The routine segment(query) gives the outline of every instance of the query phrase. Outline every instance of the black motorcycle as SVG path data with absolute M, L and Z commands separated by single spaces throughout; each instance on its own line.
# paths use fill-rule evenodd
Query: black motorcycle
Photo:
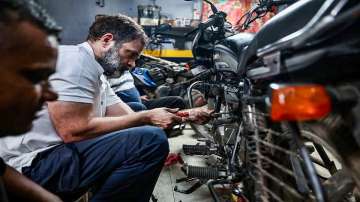
M 181 64 L 157 57 L 145 54 L 142 54 L 136 61 L 136 68 L 132 69 L 131 73 L 134 77 L 135 85 L 142 95 L 147 95 L 150 99 L 171 96 L 179 96 L 187 99 L 187 89 L 190 84 L 195 81 L 204 78 L 203 74 L 206 69 L 202 66 L 198 65 L 194 65 L 190 62 Z M 161 54 L 164 44 L 169 43 L 173 43 L 167 39 L 169 38 L 174 37 L 188 37 L 188 35 L 179 35 L 168 33 L 173 28 L 168 24 L 162 24 L 152 31 L 146 46 L 147 50 L 157 51 Z
M 213 127 L 209 130 L 211 136 L 205 145 L 184 145 L 185 154 L 215 155 L 221 158 L 212 167 L 202 168 L 191 166 L 185 168 L 188 176 L 206 179 L 216 202 L 221 200 L 214 188 L 218 184 L 222 185 L 227 184 L 233 188 L 233 194 L 251 201 L 355 201 L 356 189 L 359 185 L 360 159 L 359 111 L 360 45 L 359 28 L 360 20 L 360 5 L 357 1 L 337 0 L 301 0 L 282 11 L 265 24 L 261 30 L 254 35 L 243 33 L 235 34 L 226 22 L 226 15 L 218 10 L 212 5 L 213 14 L 208 21 L 200 25 L 194 41 L 193 51 L 195 58 L 208 66 L 213 75 L 209 79 L 195 82 L 189 89 L 189 97 L 193 88 L 203 88 L 209 102 L 214 108 L 216 118 L 209 124 Z M 269 1 L 259 1 L 258 8 L 247 18 L 259 17 L 274 5 L 280 5 L 282 1 Z M 251 23 L 252 19 L 246 19 L 245 23 Z

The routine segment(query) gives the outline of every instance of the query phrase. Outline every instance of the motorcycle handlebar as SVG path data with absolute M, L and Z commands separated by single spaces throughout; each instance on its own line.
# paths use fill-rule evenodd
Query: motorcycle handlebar
M 204 30 L 209 27 L 213 26 L 219 23 L 220 25 L 222 20 L 225 21 L 226 21 L 226 14 L 222 12 L 218 12 L 210 17 L 206 22 L 203 22 L 199 24 L 198 28 L 195 29 L 185 35 L 185 37 L 187 37 L 191 35 L 196 32 L 201 31 L 199 30 Z
M 199 28 L 202 30 L 203 30 L 216 24 L 217 20 L 217 18 L 215 17 L 211 17 L 213 18 L 210 18 L 205 22 L 199 24 Z

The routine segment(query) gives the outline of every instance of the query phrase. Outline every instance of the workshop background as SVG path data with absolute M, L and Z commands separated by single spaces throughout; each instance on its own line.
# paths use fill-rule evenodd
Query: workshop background
M 188 60 L 192 57 L 191 48 L 191 37 L 183 37 L 195 28 L 201 21 L 205 21 L 211 13 L 208 5 L 199 0 L 190 1 L 178 0 L 96 0 L 87 1 L 67 0 L 59 1 L 55 0 L 38 0 L 38 3 L 45 7 L 49 12 L 63 28 L 61 35 L 61 44 L 77 44 L 82 42 L 86 39 L 88 28 L 94 20 L 96 15 L 114 15 L 121 13 L 129 16 L 133 18 L 142 25 L 150 37 L 159 24 L 167 23 L 172 26 L 168 40 L 161 44 L 161 47 L 147 47 L 145 53 L 175 61 L 184 61 Z M 212 2 L 221 10 L 228 14 L 228 20 L 232 25 L 236 26 L 241 16 L 254 5 L 255 0 L 213 0 Z M 247 32 L 256 32 L 261 26 L 271 16 L 267 16 L 256 21 Z
M 201 106 L 214 112 L 206 124 L 179 124 L 167 131 L 170 151 L 152 195 L 151 202 L 200 202 L 219 201 L 218 196 L 225 201 L 237 202 L 265 200 L 272 201 L 307 201 L 317 196 L 350 202 L 360 201 L 356 199 L 358 193 L 353 194 L 355 184 L 352 177 L 359 177 L 360 124 L 357 124 L 360 105 L 360 70 L 360 60 L 359 19 L 360 5 L 359 1 L 303 0 L 111 0 L 37 0 L 63 28 L 60 37 L 62 45 L 80 44 L 86 40 L 89 27 L 98 16 L 123 14 L 129 16 L 141 25 L 150 39 L 141 56 L 136 60 L 134 68 L 130 68 L 136 89 L 150 101 L 166 98 L 183 100 L 181 108 L 192 108 Z M 192 110 L 175 113 L 183 117 L 194 117 L 199 112 Z M 87 202 L 93 190 L 89 190 L 78 202 Z M 211 17 L 214 9 L 206 1 L 211 1 L 220 12 Z M 224 23 L 224 13 L 231 26 Z M 209 18 L 213 20 L 201 26 L 200 22 L 206 22 Z M 348 174 L 347 163 L 351 164 Z M 263 25 L 276 15 L 271 22 Z M 285 8 L 293 3 L 293 7 Z

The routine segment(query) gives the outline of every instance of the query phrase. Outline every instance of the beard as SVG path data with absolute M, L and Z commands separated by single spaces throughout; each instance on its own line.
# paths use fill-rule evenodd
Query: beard
M 121 75 L 126 69 L 121 63 L 121 59 L 119 55 L 119 51 L 120 47 L 118 47 L 115 45 L 109 49 L 102 58 L 98 59 L 99 64 L 101 65 L 104 70 L 104 74 L 107 76 L 110 76 L 117 72 L 118 73 Z

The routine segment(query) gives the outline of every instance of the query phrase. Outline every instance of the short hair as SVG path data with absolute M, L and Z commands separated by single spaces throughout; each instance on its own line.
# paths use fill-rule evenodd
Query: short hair
M 31 22 L 46 32 L 50 34 L 58 35 L 61 30 L 61 27 L 57 25 L 54 19 L 48 15 L 48 14 L 42 7 L 32 0 L 0 0 L 0 27 L 5 26 L 9 24 L 14 22 L 27 21 Z
M 121 14 L 115 16 L 101 15 L 97 16 L 96 19 L 89 29 L 89 33 L 87 39 L 91 41 L 95 41 L 101 38 L 104 34 L 109 33 L 113 34 L 115 42 L 121 44 L 135 40 L 141 40 L 143 44 L 147 44 L 147 37 L 142 27 L 129 17 Z

